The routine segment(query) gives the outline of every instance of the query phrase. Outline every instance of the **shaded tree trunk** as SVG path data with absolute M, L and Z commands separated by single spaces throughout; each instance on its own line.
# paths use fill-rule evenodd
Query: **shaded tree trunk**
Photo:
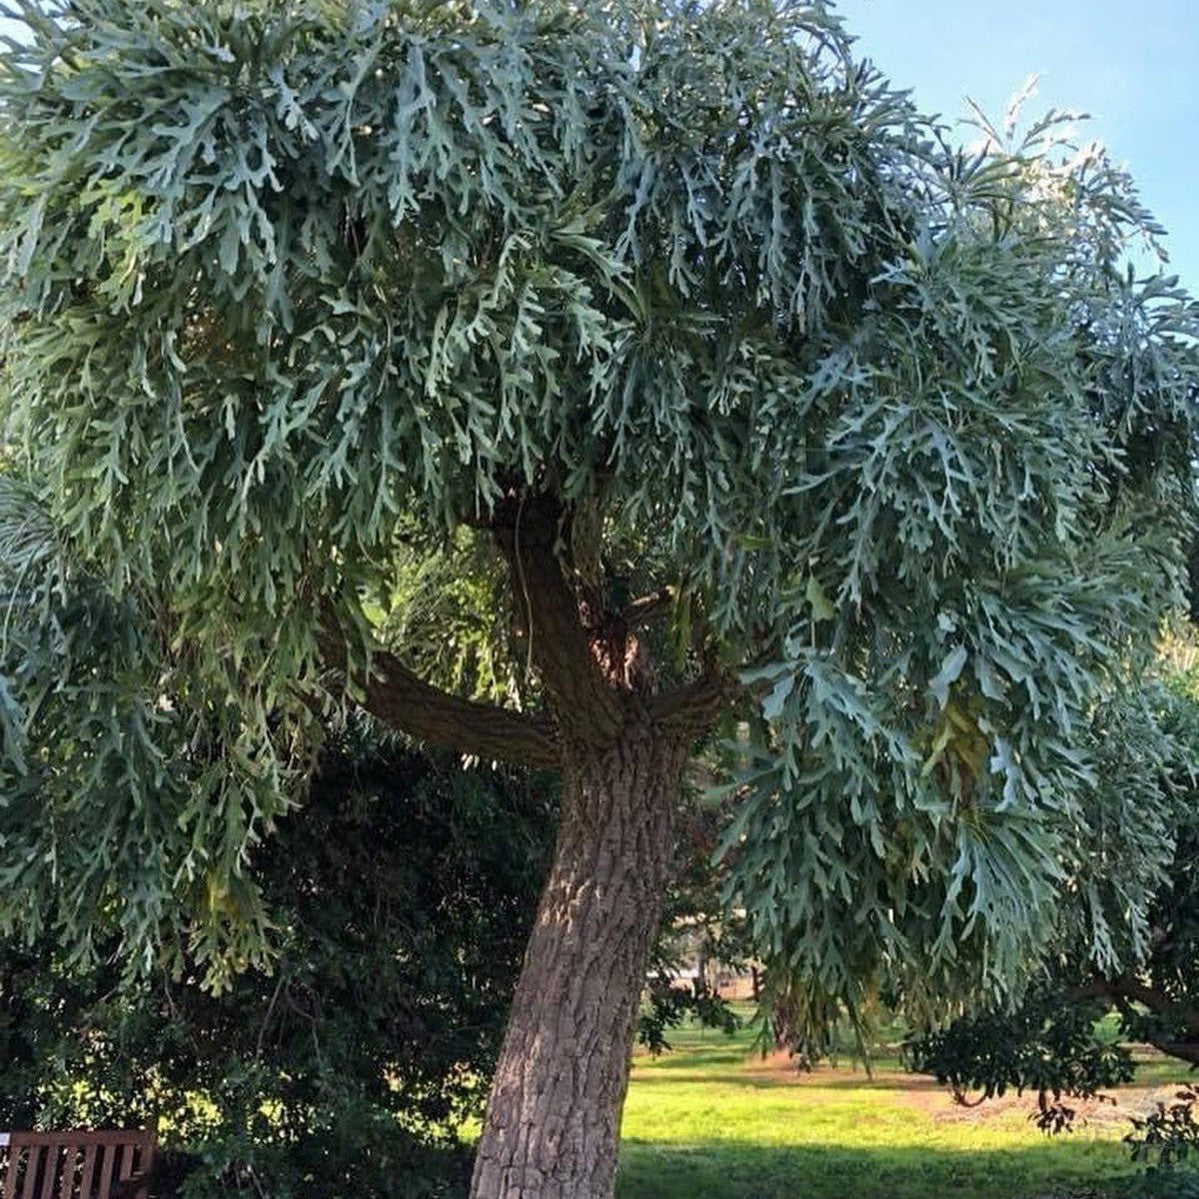
M 538 910 L 492 1088 L 474 1172 L 471 1199 L 610 1199 L 613 1189 L 620 1118 L 628 1080 L 629 1060 L 649 950 L 656 931 L 673 849 L 673 824 L 687 754 L 685 744 L 648 725 L 628 727 L 610 747 L 570 746 L 565 753 L 563 804 L 554 861 Z
M 675 820 L 689 748 L 709 733 L 735 686 L 703 644 L 695 648 L 699 675 L 665 693 L 635 629 L 663 604 L 664 590 L 613 611 L 598 584 L 600 557 L 557 500 L 513 490 L 485 521 L 509 570 L 516 623 L 544 692 L 545 712 L 532 715 L 493 707 L 439 691 L 422 680 L 391 654 L 375 652 L 371 671 L 358 679 L 362 701 L 376 716 L 424 740 L 480 756 L 562 771 L 564 786 L 555 857 L 538 909 L 491 1090 L 472 1182 L 471 1199 L 612 1199 L 619 1128 L 642 987 L 671 866 Z M 322 646 L 328 662 L 341 670 L 350 664 L 344 637 L 335 627 Z

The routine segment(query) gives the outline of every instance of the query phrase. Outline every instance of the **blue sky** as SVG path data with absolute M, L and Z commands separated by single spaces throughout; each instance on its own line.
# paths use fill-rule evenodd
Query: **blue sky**
M 1001 116 L 1009 99 L 1031 73 L 1040 75 L 1038 91 L 1026 110 L 1038 113 L 1049 107 L 1085 110 L 1094 118 L 1081 136 L 1103 142 L 1139 183 L 1143 199 L 1170 232 L 1171 268 L 1194 294 L 1199 294 L 1199 0 L 1156 0 L 1140 3 L 1118 0 L 843 0 L 836 6 L 850 31 L 858 37 L 857 53 L 873 59 L 898 87 L 910 88 L 920 109 L 954 119 L 964 115 L 966 95 L 978 101 L 988 114 Z

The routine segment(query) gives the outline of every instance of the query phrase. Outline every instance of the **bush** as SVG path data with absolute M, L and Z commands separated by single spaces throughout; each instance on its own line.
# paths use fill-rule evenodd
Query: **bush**
M 1172 1102 L 1159 1102 L 1153 1112 L 1146 1116 L 1130 1118 L 1135 1130 L 1124 1139 L 1132 1147 L 1133 1160 L 1152 1164 L 1153 1172 L 1172 1176 L 1176 1167 L 1199 1160 L 1199 1086 L 1187 1084 L 1177 1091 Z M 1199 1197 L 1199 1174 L 1179 1180 L 1191 1186 L 1195 1194 Z
M 309 797 L 260 847 L 249 867 L 263 887 L 276 928 L 273 969 L 245 969 L 219 997 L 201 988 L 198 974 L 152 972 L 131 983 L 111 959 L 84 970 L 60 959 L 51 943 L 0 950 L 0 1126 L 160 1124 L 166 1150 L 162 1185 L 192 1199 L 243 1193 L 266 1199 L 426 1199 L 464 1192 L 471 1163 L 458 1135 L 463 1121 L 480 1112 L 551 842 L 556 794 L 550 782 L 517 772 L 463 771 L 451 757 L 431 757 L 362 729 L 351 729 L 329 744 Z

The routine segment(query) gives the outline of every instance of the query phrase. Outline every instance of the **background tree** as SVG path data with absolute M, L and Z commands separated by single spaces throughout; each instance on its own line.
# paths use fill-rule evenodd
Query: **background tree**
M 609 1196 L 638 998 L 670 866 L 683 770 L 724 712 L 751 720 L 731 830 L 735 887 L 759 945 L 815 995 L 844 993 L 885 968 L 925 999 L 1005 983 L 1053 920 L 1059 876 L 1097 766 L 1083 734 L 1099 701 L 1139 674 L 1181 568 L 1180 533 L 1191 519 L 1190 433 L 1196 374 L 1194 306 L 1166 280 L 1123 274 L 1128 237 L 1156 229 L 1102 152 L 1062 145 L 1051 117 L 1020 138 L 988 128 L 979 154 L 958 153 L 866 64 L 824 5 L 627 0 L 611 3 L 176 4 L 171 0 L 17 1 L 29 36 L 7 47 L 0 84 L 0 245 L 6 434 L 15 478 L 6 557 L 0 913 L 8 927 L 51 931 L 83 958 L 107 935 L 146 964 L 182 941 L 218 985 L 270 942 L 246 855 L 300 796 L 323 710 L 348 701 L 432 745 L 562 771 L 560 827 L 477 1150 L 474 1197 Z M 1090 938 L 1101 961 L 1112 937 L 1097 909 Z M 34 550 L 21 513 L 46 514 Z
M 466 770 L 444 754 L 427 755 L 359 718 L 326 738 L 307 798 L 253 854 L 248 869 L 276 934 L 271 961 L 235 974 L 224 992 L 213 996 L 195 968 L 131 979 L 118 956 L 101 946 L 95 966 L 68 965 L 53 937 L 0 945 L 0 1124 L 11 1128 L 158 1125 L 161 1149 L 154 1190 L 159 1199 L 253 1193 L 259 1199 L 410 1199 L 466 1194 L 471 1169 L 463 1126 L 481 1113 L 552 841 L 557 789 L 550 777 L 518 771 Z M 728 1005 L 679 982 L 676 940 L 700 928 L 719 945 L 722 907 L 710 857 L 716 812 L 688 812 L 662 934 L 651 958 L 651 983 L 641 1009 L 639 1039 L 655 1053 L 670 1048 L 665 1034 L 688 1016 L 731 1031 L 737 1024 Z
M 154 1189 L 158 1196 L 251 1194 L 262 1199 L 397 1199 L 466 1194 L 471 1158 L 460 1138 L 464 1119 L 480 1116 L 552 840 L 556 785 L 522 772 L 464 771 L 445 755 L 427 756 L 358 722 L 327 741 L 305 805 L 282 820 L 276 834 L 255 849 L 249 869 L 278 932 L 270 968 L 240 971 L 224 994 L 212 996 L 196 971 L 131 981 L 108 954 L 92 969 L 69 966 L 50 935 L 28 948 L 10 942 L 0 950 L 0 1123 L 6 1127 L 139 1126 L 158 1121 L 168 1154 Z
M 638 1029 L 638 1041 L 655 1054 L 671 1048 L 667 1033 L 689 1019 L 731 1034 L 741 1023 L 730 1005 L 711 984 L 711 975 L 722 970 L 736 974 L 750 970 L 754 952 L 744 916 L 729 910 L 726 898 L 728 864 L 715 858 L 715 851 L 728 818 L 728 805 L 694 801 L 694 778 L 678 816 L 679 828 L 671 880 L 662 904 L 661 926 L 649 958 L 645 994 Z

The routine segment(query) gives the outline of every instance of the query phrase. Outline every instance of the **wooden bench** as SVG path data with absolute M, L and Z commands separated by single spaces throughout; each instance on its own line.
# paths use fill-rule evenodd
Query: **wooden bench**
M 85 1131 L 69 1130 L 52 1132 L 16 1132 L 0 1135 L 0 1199 L 146 1199 L 156 1146 L 155 1133 L 148 1131 Z

